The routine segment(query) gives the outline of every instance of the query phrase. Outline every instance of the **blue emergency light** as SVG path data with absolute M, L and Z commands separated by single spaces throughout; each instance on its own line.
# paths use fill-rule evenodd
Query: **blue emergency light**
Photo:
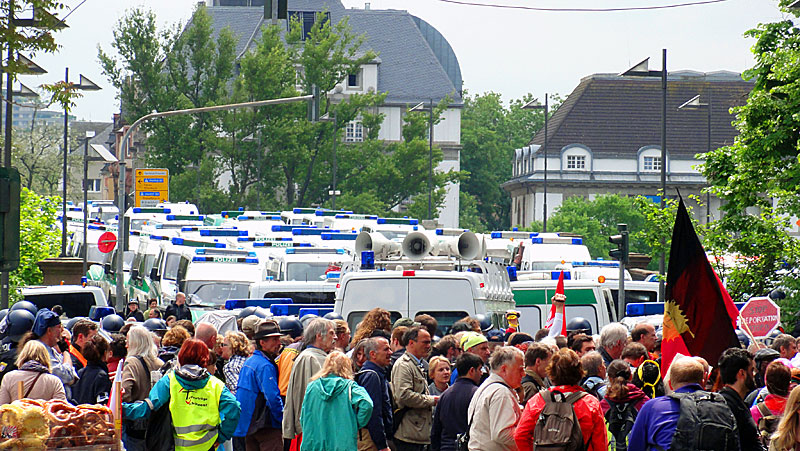
M 324 316 L 325 314 L 333 312 L 333 306 L 325 308 L 300 308 L 298 313 L 298 317 L 302 319 L 305 316 L 311 314 L 318 316 Z
M 270 305 L 270 310 L 273 315 L 279 316 L 299 315 L 301 308 L 306 309 L 330 309 L 331 312 L 333 308 L 332 304 L 299 304 L 283 303 L 281 304 L 274 304 Z
M 353 233 L 324 233 L 320 235 L 322 240 L 356 240 L 358 235 L 359 234 Z
M 274 304 L 293 304 L 292 298 L 260 298 L 256 299 L 230 299 L 225 302 L 225 310 L 231 310 L 249 307 L 255 307 L 268 308 Z

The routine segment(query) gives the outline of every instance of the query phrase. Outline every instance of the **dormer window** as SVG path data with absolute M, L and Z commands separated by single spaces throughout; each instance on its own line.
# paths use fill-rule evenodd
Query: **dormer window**
M 586 166 L 586 155 L 567 155 L 567 169 L 576 170 L 585 170 Z
M 644 156 L 643 161 L 643 170 L 649 172 L 655 172 L 660 171 L 662 166 L 661 163 L 661 157 L 657 156 Z
M 297 21 L 302 28 L 301 40 L 305 40 L 309 34 L 317 19 L 317 15 L 319 14 L 323 15 L 323 20 L 327 21 L 330 20 L 330 13 L 324 12 L 326 13 L 310 11 L 289 11 L 288 14 L 289 19 L 287 22 L 287 30 L 290 30 L 291 24 Z
M 347 89 L 361 89 L 362 85 L 362 78 L 363 70 L 359 69 L 356 73 L 348 74 L 347 79 Z

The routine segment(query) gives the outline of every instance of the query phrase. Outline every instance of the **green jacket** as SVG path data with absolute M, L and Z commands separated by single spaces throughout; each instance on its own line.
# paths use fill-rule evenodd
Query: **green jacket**
M 301 411 L 300 421 L 303 433 L 301 451 L 352 451 L 357 449 L 357 437 L 358 429 L 365 427 L 370 420 L 373 408 L 372 400 L 365 389 L 352 380 L 339 377 L 335 375 L 330 375 L 313 381 L 307 387 Z

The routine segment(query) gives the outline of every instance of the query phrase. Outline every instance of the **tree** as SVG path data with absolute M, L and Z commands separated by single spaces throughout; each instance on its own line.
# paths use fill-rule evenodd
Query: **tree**
M 57 256 L 60 250 L 60 233 L 56 225 L 56 220 L 60 207 L 61 200 L 57 197 L 49 198 L 40 197 L 34 192 L 26 188 L 22 188 L 20 203 L 20 263 L 19 268 L 9 274 L 10 286 L 9 293 L 16 293 L 16 288 L 31 285 L 40 285 L 43 281 L 43 276 L 37 264 L 43 259 Z
M 471 96 L 465 92 L 461 137 L 461 169 L 466 173 L 460 189 L 474 198 L 480 221 L 478 231 L 509 229 L 510 225 L 510 196 L 501 188 L 502 184 L 511 178 L 514 150 L 528 144 L 536 132 L 544 123 L 544 110 L 522 110 L 522 106 L 534 97 L 529 94 L 522 99 L 513 99 L 506 108 L 499 93 L 489 92 L 481 95 Z M 561 100 L 556 99 L 551 107 L 550 114 L 554 113 Z

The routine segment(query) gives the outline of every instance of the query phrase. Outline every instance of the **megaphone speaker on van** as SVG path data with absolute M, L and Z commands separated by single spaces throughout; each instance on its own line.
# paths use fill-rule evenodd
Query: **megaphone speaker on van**
M 403 241 L 402 246 L 402 250 L 404 255 L 409 258 L 423 258 L 429 255 L 438 255 L 438 240 L 434 239 L 426 233 L 416 231 L 408 234 Z
M 456 257 L 461 259 L 472 260 L 480 257 L 482 249 L 481 244 L 475 233 L 467 231 L 457 236 L 448 236 L 442 237 L 439 241 L 439 255 L 445 254 Z
M 356 254 L 359 255 L 365 251 L 370 251 L 374 252 L 376 257 L 385 258 L 392 254 L 400 252 L 401 248 L 400 244 L 387 239 L 385 236 L 378 232 L 368 233 L 370 232 L 361 232 L 356 239 L 355 246 Z

